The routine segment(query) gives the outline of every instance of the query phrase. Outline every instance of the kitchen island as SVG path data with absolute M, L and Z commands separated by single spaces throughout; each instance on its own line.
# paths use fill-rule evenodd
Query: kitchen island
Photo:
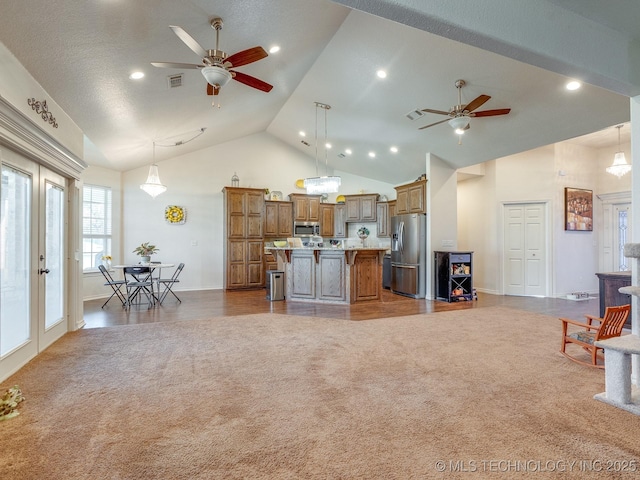
M 347 248 L 321 247 L 266 247 L 277 257 L 278 269 L 285 272 L 285 297 L 287 301 L 335 304 L 351 304 L 364 301 L 382 301 L 382 264 L 384 253 L 389 249 L 380 247 Z

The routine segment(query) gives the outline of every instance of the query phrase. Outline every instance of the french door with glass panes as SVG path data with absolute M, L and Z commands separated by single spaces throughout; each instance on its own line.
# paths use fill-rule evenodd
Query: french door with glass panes
M 14 372 L 64 334 L 68 329 L 64 286 L 66 274 L 65 269 L 66 262 L 65 213 L 66 203 L 65 178 L 9 150 L 0 150 L 1 169 L 0 244 L 0 379 Z

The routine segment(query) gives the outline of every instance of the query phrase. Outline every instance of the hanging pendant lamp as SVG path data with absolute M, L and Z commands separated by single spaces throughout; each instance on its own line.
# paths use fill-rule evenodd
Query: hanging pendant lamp
M 611 166 L 606 168 L 607 173 L 615 175 L 620 178 L 626 174 L 631 171 L 632 167 L 627 163 L 624 152 L 622 150 L 620 144 L 620 130 L 624 125 L 619 125 L 614 128 L 618 128 L 618 152 L 615 153 L 614 160 Z
M 154 163 L 150 167 L 148 177 L 145 183 L 139 187 L 153 198 L 163 193 L 167 190 L 167 187 L 162 184 L 159 177 L 158 171 L 158 167 L 155 163 L 155 141 L 153 144 L 153 159 Z
M 329 147 L 327 145 L 327 112 L 332 106 L 323 103 L 315 102 L 316 108 L 315 146 L 316 166 L 316 177 L 312 177 L 304 179 L 304 186 L 308 194 L 316 194 L 333 193 L 338 192 L 341 182 L 341 178 L 337 176 L 328 176 L 328 168 L 327 151 Z M 325 176 L 319 176 L 318 169 L 318 109 L 324 109 L 324 132 L 325 154 Z

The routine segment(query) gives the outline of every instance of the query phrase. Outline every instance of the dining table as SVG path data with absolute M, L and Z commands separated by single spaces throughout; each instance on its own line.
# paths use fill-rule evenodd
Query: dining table
M 164 263 L 152 262 L 150 263 L 124 264 L 120 265 L 113 265 L 112 269 L 122 269 L 122 278 L 126 281 L 126 277 L 124 273 L 125 268 L 134 267 L 149 267 L 149 275 L 144 278 L 139 278 L 135 276 L 136 281 L 146 280 L 150 276 L 152 280 L 151 294 L 155 304 L 160 302 L 159 300 L 161 296 L 159 290 L 160 286 L 158 281 L 157 290 L 153 288 L 153 280 L 157 281 L 161 278 L 161 270 L 164 268 L 171 268 L 176 266 L 172 263 Z M 153 275 L 155 270 L 158 270 L 158 276 Z

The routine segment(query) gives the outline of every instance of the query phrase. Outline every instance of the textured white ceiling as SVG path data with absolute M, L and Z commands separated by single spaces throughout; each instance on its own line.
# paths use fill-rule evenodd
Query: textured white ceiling
M 335 146 L 327 156 L 330 167 L 396 184 L 416 177 L 424 170 L 425 152 L 432 152 L 454 166 L 465 166 L 600 130 L 629 120 L 629 100 L 623 96 L 587 84 L 578 92 L 568 93 L 563 89 L 565 77 L 489 52 L 323 0 L 173 1 L 0 0 L 0 39 L 63 109 L 72 117 L 89 138 L 85 161 L 125 171 L 150 162 L 153 142 L 206 127 L 205 134 L 176 151 L 157 150 L 158 160 L 265 130 L 315 159 L 315 148 L 302 145 L 297 131 L 314 132 L 315 101 L 331 104 L 328 116 L 329 138 Z M 224 87 L 219 97 L 221 108 L 212 108 L 200 71 L 184 70 L 184 87 L 169 90 L 166 77 L 179 71 L 153 68 L 151 61 L 199 63 L 199 58 L 174 35 L 168 25 L 180 25 L 205 48 L 214 48 L 216 38 L 208 20 L 216 14 L 224 19 L 220 48 L 230 54 L 258 45 L 266 48 L 279 43 L 281 52 L 237 69 L 275 85 L 268 95 L 234 81 Z M 423 130 L 417 128 L 444 118 L 431 114 L 412 122 L 404 114 L 417 108 L 448 109 L 458 101 L 454 81 L 462 77 L 469 85 L 462 90 L 464 103 L 483 93 L 493 96 L 480 110 L 511 107 L 509 116 L 474 119 L 461 145 L 447 123 Z M 141 82 L 132 82 L 127 75 L 141 68 L 147 75 Z M 389 76 L 383 81 L 374 76 L 377 68 L 386 68 Z M 350 147 L 354 154 L 343 159 L 336 156 Z M 398 155 L 388 152 L 391 145 L 399 147 Z M 378 155 L 372 160 L 366 155 L 371 150 Z

